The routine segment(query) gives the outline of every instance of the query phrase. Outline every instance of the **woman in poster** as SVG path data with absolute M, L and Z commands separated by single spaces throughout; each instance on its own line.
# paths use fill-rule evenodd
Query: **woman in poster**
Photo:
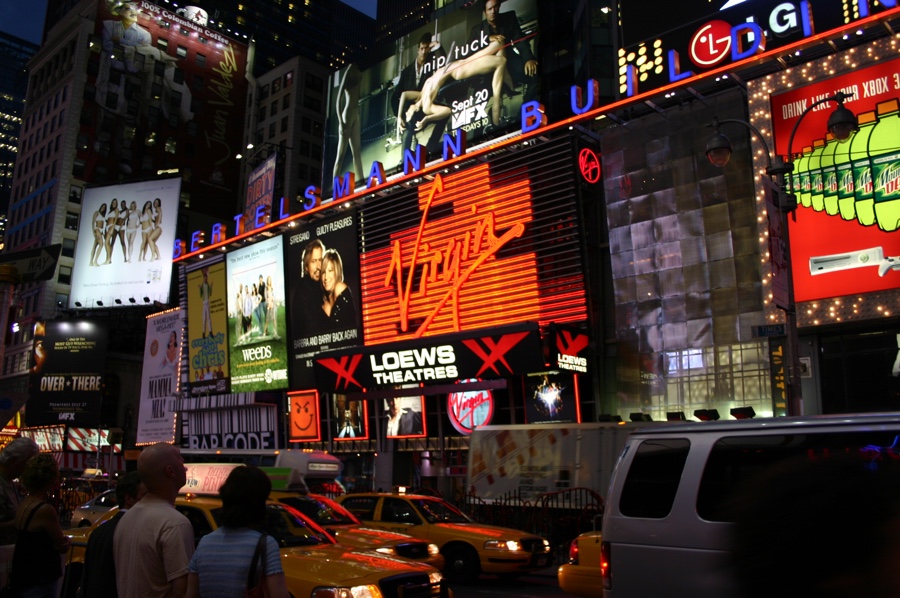
M 107 258 L 101 265 L 106 265 L 111 263 L 112 259 L 112 253 L 114 245 L 114 241 L 116 234 L 116 224 L 118 216 L 118 199 L 114 197 L 110 203 L 109 211 L 106 218 L 104 237 L 104 242 Z
M 492 84 L 493 98 L 491 109 L 491 121 L 494 126 L 499 126 L 501 120 L 502 94 L 504 84 L 512 88 L 512 79 L 506 68 L 506 59 L 504 53 L 504 47 L 499 41 L 491 41 L 488 45 L 471 56 L 461 60 L 449 62 L 428 78 L 422 88 L 421 92 L 409 91 L 404 92 L 405 98 L 417 100 L 408 108 L 405 118 L 409 119 L 420 108 L 425 115 L 416 126 L 416 130 L 422 130 L 429 122 L 438 121 L 449 117 L 452 112 L 450 107 L 434 103 L 441 88 L 450 80 L 459 81 L 479 75 L 492 74 Z M 449 56 L 454 55 L 454 48 L 452 44 Z
M 154 220 L 152 210 L 152 203 L 148 200 L 144 205 L 142 210 L 140 219 L 142 234 L 141 246 L 139 252 L 139 261 L 147 261 L 146 254 L 150 246 L 150 234 L 152 230 Z
M 153 255 L 153 260 L 160 260 L 160 255 L 157 242 L 162 233 L 162 214 L 161 199 L 157 197 L 153 201 L 153 228 L 150 234 L 150 248 Z
M 326 329 L 330 331 L 355 328 L 358 320 L 355 306 L 350 289 L 344 281 L 342 261 L 336 249 L 328 249 L 323 253 L 321 279 L 323 294 L 322 309 L 325 315 Z
M 277 309 L 275 297 L 273 280 L 271 275 L 267 277 L 265 294 L 266 300 L 265 310 L 266 308 L 264 335 L 272 335 L 276 340 L 280 339 L 277 328 Z M 271 324 L 272 329 L 271 333 L 268 331 Z
M 175 330 L 170 333 L 166 350 L 161 367 L 162 371 L 175 371 L 177 367 L 178 349 L 177 334 Z
M 92 246 L 90 264 L 92 266 L 99 266 L 98 261 L 102 248 L 105 247 L 105 224 L 107 209 L 106 203 L 102 203 L 98 209 L 94 213 L 92 217 L 92 229 L 94 238 L 94 242 Z
M 333 176 L 338 177 L 343 174 L 342 165 L 348 146 L 352 154 L 356 181 L 359 182 L 364 180 L 361 151 L 361 125 L 359 117 L 359 85 L 361 81 L 361 75 L 358 65 L 350 64 L 342 74 L 337 92 L 336 113 L 338 124 L 338 142 L 337 153 L 333 169 Z
M 140 225 L 140 214 L 137 209 L 136 202 L 132 201 L 130 204 L 126 221 L 126 238 L 127 242 L 126 259 L 127 264 L 131 262 L 133 255 L 133 246 L 137 231 Z
M 126 241 L 125 237 L 126 229 L 126 224 L 129 214 L 126 202 L 127 201 L 123 200 L 119 203 L 119 209 L 117 215 L 113 243 L 114 246 L 117 238 L 122 249 L 124 262 L 128 261 L 128 256 L 126 248 Z

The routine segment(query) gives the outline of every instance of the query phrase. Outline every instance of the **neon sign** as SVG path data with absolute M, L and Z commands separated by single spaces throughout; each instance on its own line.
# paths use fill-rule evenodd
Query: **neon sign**
M 448 395 L 447 412 L 452 425 L 461 434 L 469 435 L 476 427 L 489 424 L 492 419 L 494 407 L 493 396 L 491 390 L 485 390 L 453 392 Z M 459 381 L 460 384 L 480 381 L 477 379 L 468 379 Z

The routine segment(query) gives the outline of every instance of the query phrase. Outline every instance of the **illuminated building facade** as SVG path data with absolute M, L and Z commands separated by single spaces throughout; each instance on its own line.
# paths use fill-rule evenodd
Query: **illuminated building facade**
M 6 214 L 11 189 L 19 132 L 21 125 L 21 116 L 24 110 L 24 101 L 27 88 L 27 76 L 26 65 L 28 61 L 38 50 L 38 46 L 24 40 L 5 34 L 0 33 L 0 52 L 6 58 L 0 66 L 0 213 Z

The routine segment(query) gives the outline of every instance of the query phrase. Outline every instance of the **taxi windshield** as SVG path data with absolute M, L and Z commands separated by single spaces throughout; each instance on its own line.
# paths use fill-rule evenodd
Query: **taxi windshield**
M 419 510 L 429 523 L 470 523 L 473 521 L 464 514 L 449 504 L 438 499 L 422 498 L 409 499 Z
M 320 500 L 311 497 L 301 496 L 279 498 L 279 501 L 296 509 L 323 527 L 337 525 L 352 525 L 360 523 L 353 515 L 335 503 L 330 504 Z
M 269 504 L 267 508 L 267 521 L 266 532 L 277 540 L 280 547 L 311 546 L 321 544 L 329 544 L 334 543 L 326 534 L 310 525 L 300 517 L 292 513 L 290 509 L 279 505 Z

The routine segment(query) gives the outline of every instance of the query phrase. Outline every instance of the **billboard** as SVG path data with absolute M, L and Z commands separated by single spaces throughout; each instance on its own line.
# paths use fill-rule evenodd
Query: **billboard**
M 95 428 L 99 423 L 100 408 L 105 370 L 108 331 L 104 325 L 84 320 L 59 320 L 36 324 L 33 344 L 29 399 L 26 405 L 26 421 L 29 426 L 63 424 Z
M 226 256 L 227 291 L 230 377 L 232 392 L 244 392 L 283 389 L 288 387 L 285 306 L 284 256 L 281 236 L 276 236 L 234 251 Z
M 685 84 L 695 77 L 717 69 L 756 64 L 764 54 L 771 54 L 784 47 L 787 56 L 783 59 L 791 63 L 792 57 L 785 47 L 805 42 L 816 43 L 828 32 L 898 11 L 893 3 L 858 2 L 852 3 L 824 2 L 783 2 L 779 0 L 759 0 L 752 2 L 729 0 L 717 0 L 712 3 L 670 3 L 652 6 L 655 18 L 646 18 L 647 6 L 639 3 L 623 3 L 621 26 L 625 47 L 618 52 L 619 92 L 628 97 L 672 84 Z
M 176 416 L 174 403 L 179 394 L 180 386 L 180 366 L 183 347 L 183 336 L 184 320 L 180 308 L 148 316 L 142 373 L 141 392 L 137 421 L 136 445 L 175 441 Z
M 900 132 L 900 92 L 895 85 L 900 79 L 900 58 L 876 63 L 804 85 L 794 85 L 771 95 L 770 101 L 776 152 L 787 155 L 790 133 L 798 123 L 791 150 L 795 156 L 790 185 L 800 205 L 788 221 L 795 301 L 809 301 L 900 288 L 900 272 L 895 265 L 900 254 L 900 211 L 897 207 L 900 203 L 900 157 L 896 141 Z M 844 142 L 826 138 L 828 119 L 836 106 L 830 102 L 811 110 L 799 121 L 806 108 L 840 90 L 854 95 L 844 103 L 859 117 L 860 129 Z
M 313 390 L 288 393 L 289 426 L 288 441 L 293 442 L 300 442 L 321 441 L 321 434 L 319 408 L 319 396 L 317 391 Z
M 83 166 L 85 180 L 112 181 L 179 165 L 195 207 L 206 199 L 217 202 L 216 191 L 231 192 L 239 186 L 239 169 L 235 167 L 234 156 L 242 147 L 242 129 L 229 124 L 243 122 L 245 110 L 247 46 L 176 13 L 174 9 L 143 1 L 137 2 L 99 1 L 84 109 L 81 120 L 85 145 L 80 145 L 76 163 Z
M 432 159 L 440 155 L 443 135 L 462 133 L 469 142 L 486 140 L 521 127 L 520 108 L 524 102 L 537 100 L 539 95 L 538 33 L 537 0 L 509 0 L 493 2 L 483 11 L 480 1 L 449 13 L 399 39 L 395 55 L 363 71 L 355 64 L 348 65 L 330 78 L 327 113 L 327 131 L 324 158 L 322 196 L 341 195 L 335 192 L 335 177 L 343 187 L 345 173 L 352 173 L 358 185 L 366 181 L 374 163 L 379 162 L 389 173 L 402 168 L 405 151 L 424 145 Z
M 579 395 L 576 375 L 568 373 L 548 373 L 535 377 L 526 377 L 525 409 L 526 423 L 530 424 L 545 423 L 580 423 Z
M 360 277 L 358 241 L 358 214 L 356 210 L 346 210 L 329 219 L 318 220 L 289 236 L 286 251 L 290 305 L 290 327 L 292 343 L 290 354 L 291 387 L 301 389 L 309 389 L 315 386 L 313 371 L 313 356 L 318 352 L 362 344 L 359 301 Z
M 117 298 L 125 306 L 133 304 L 129 299 L 142 303 L 144 297 L 168 304 L 172 264 L 172 248 L 174 244 L 181 183 L 180 177 L 139 182 L 88 188 L 84 191 L 69 302 L 69 308 L 113 307 Z
M 394 438 L 426 437 L 427 433 L 426 422 L 425 400 L 424 396 L 415 396 L 411 397 L 389 397 L 383 401 L 383 408 L 386 419 L 386 438 Z
M 227 341 L 228 318 L 226 306 L 226 278 L 224 261 L 219 261 L 187 273 L 188 356 L 189 385 L 192 396 L 208 394 L 220 394 L 228 392 L 229 370 L 229 355 Z
M 332 438 L 336 441 L 356 439 L 365 439 L 369 437 L 367 425 L 368 417 L 366 401 L 357 399 L 351 400 L 342 394 L 332 394 L 332 421 L 333 431 Z
M 277 151 L 273 153 L 251 172 L 249 176 L 244 206 L 244 220 L 245 230 L 252 230 L 257 228 L 257 222 L 261 226 L 270 222 L 274 196 L 277 158 Z

